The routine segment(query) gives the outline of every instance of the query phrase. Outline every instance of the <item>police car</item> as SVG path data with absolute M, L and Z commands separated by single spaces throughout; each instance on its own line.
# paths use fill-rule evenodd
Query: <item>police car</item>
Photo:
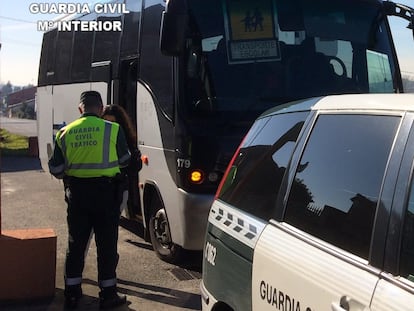
M 205 243 L 201 290 L 203 311 L 256 310 L 310 311 L 377 310 L 414 310 L 414 111 L 414 94 L 367 94 L 330 96 L 305 100 L 276 108 L 257 119 L 232 159 L 210 211 Z

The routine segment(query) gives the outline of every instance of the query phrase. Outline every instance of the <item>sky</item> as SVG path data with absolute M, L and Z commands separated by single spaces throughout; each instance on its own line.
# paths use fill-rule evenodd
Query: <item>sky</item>
M 30 11 L 30 4 L 35 3 L 67 3 L 80 4 L 88 2 L 87 0 L 58 0 L 54 1 L 46 0 L 36 2 L 36 0 L 0 0 L 0 41 L 2 45 L 0 52 L 0 83 L 6 83 L 9 81 L 15 86 L 24 86 L 30 84 L 37 85 L 38 70 L 43 31 L 37 31 L 38 21 L 48 21 L 57 18 L 59 14 L 34 13 Z M 391 26 L 402 72 L 414 75 L 414 39 L 411 31 L 406 28 L 407 23 L 403 20 L 398 18 L 391 18 Z M 395 0 L 396 2 L 414 7 L 414 0 Z

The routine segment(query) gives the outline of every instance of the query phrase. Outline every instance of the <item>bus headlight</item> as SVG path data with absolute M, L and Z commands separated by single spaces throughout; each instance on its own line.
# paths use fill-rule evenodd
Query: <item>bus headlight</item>
M 217 182 L 219 178 L 219 174 L 216 172 L 212 172 L 208 174 L 208 180 L 213 183 Z

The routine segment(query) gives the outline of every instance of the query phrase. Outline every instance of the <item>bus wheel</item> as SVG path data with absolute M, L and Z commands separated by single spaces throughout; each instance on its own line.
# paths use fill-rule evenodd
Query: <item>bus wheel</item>
M 158 257 L 163 260 L 170 263 L 176 263 L 180 260 L 182 249 L 177 245 L 172 242 L 168 220 L 166 216 L 165 210 L 161 208 L 154 214 L 150 217 L 149 222 L 149 232 L 152 245 Z

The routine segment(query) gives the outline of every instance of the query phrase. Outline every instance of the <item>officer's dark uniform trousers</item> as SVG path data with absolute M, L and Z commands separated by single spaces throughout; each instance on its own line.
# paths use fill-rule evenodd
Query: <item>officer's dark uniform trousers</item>
M 116 285 L 116 269 L 119 257 L 117 251 L 118 229 L 120 213 L 117 201 L 117 186 L 114 178 L 105 177 L 93 178 L 78 178 L 70 177 L 68 182 L 69 184 L 65 192 L 66 200 L 68 204 L 67 220 L 68 224 L 69 245 L 66 257 L 66 269 L 65 273 L 66 283 L 68 286 L 81 284 L 82 278 L 82 273 L 84 266 L 84 256 L 92 230 L 94 231 L 97 250 L 98 278 L 100 287 L 108 287 Z

